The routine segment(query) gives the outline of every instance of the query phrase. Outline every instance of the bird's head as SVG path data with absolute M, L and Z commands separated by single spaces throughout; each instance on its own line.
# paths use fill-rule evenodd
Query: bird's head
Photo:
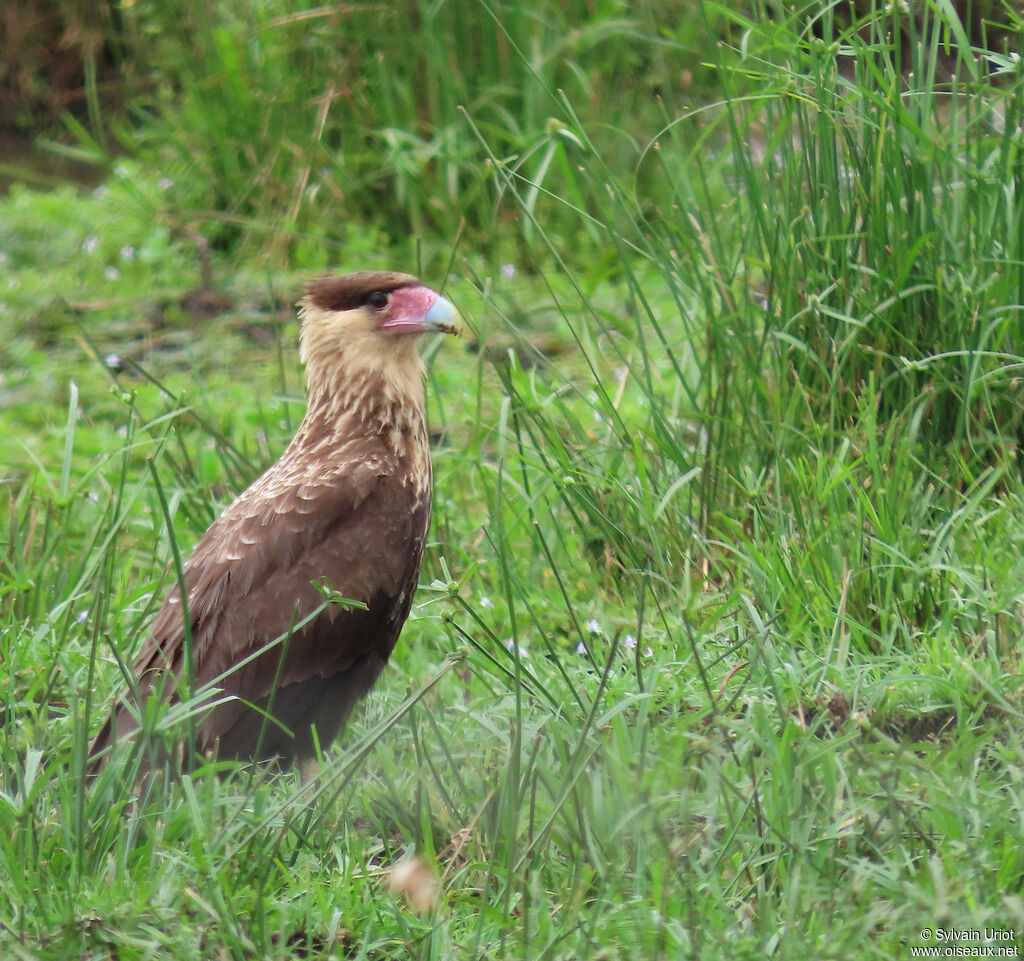
M 323 390 L 332 395 L 371 378 L 401 393 L 422 396 L 422 367 L 417 348 L 419 336 L 432 331 L 456 333 L 457 313 L 452 304 L 412 275 L 390 272 L 365 271 L 339 276 L 324 277 L 310 283 L 299 306 L 302 320 L 301 351 L 311 391 Z

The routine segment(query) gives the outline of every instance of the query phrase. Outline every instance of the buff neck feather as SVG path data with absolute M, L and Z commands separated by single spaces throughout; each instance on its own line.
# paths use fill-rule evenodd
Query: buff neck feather
M 424 424 L 423 362 L 418 353 L 419 336 L 381 334 L 372 327 L 372 321 L 358 310 L 335 314 L 307 306 L 303 311 L 301 354 L 305 363 L 310 414 L 317 412 L 328 421 L 354 415 L 367 426 L 382 431 L 390 427 L 403 431 Z

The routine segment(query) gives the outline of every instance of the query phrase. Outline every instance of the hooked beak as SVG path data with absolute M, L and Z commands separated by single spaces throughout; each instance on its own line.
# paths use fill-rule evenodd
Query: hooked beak
M 428 330 L 453 334 L 457 333 L 459 315 L 453 304 L 441 295 L 437 295 L 435 301 L 424 316 L 424 325 Z
M 433 332 L 456 333 L 458 314 L 451 302 L 426 286 L 400 288 L 392 292 L 386 314 L 379 320 L 379 330 L 393 334 L 419 334 Z

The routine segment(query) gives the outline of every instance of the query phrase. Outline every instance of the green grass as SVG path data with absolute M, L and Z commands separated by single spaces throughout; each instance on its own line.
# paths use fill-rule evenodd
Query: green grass
M 708 4 L 676 18 L 662 6 L 480 7 L 470 17 L 448 4 L 359 10 L 342 24 L 268 2 L 242 24 L 232 5 L 175 9 L 151 56 L 171 77 L 186 59 L 177 29 L 195 39 L 193 82 L 138 90 L 136 125 L 119 133 L 132 150 L 99 193 L 16 191 L 4 200 L 0 431 L 8 438 L 0 567 L 0 950 L 14 958 L 908 958 L 924 928 L 969 929 L 1024 930 L 1024 700 L 1020 678 L 1024 528 L 1020 454 L 1024 244 L 1018 192 L 1023 83 L 1010 56 L 995 78 L 970 53 L 947 4 L 924 3 L 905 71 L 889 13 L 847 25 L 825 12 L 815 33 L 795 15 L 733 12 Z M 289 775 L 156 777 L 138 797 L 128 751 L 87 782 L 83 755 L 173 575 L 174 545 L 186 552 L 220 508 L 283 449 L 302 412 L 290 305 L 309 274 L 370 264 L 420 271 L 460 305 L 473 336 L 427 344 L 436 487 L 433 526 L 415 608 L 388 671 L 328 757 L 315 797 Z M 317 117 L 308 89 L 330 76 L 356 78 L 342 143 L 299 136 Z M 441 879 L 437 910 L 417 916 L 387 886 L 389 868 L 416 852 Z M 210 280 L 231 304 L 211 322 L 192 316 L 181 296 L 201 283 L 198 252 L 210 243 Z M 185 729 L 187 707 L 146 719 L 153 742 Z M 343 182 L 353 201 L 341 226 L 324 185 Z M 239 143 L 277 128 L 276 150 L 238 151 Z M 125 29 L 165 22 L 137 5 Z M 388 16 L 395 47 L 372 57 Z M 397 25 L 429 20 L 421 43 Z M 636 79 L 620 97 L 611 75 Z

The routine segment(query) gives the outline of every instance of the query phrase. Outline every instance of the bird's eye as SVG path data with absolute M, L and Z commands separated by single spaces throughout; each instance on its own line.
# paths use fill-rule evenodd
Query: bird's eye
M 372 307 L 379 310 L 387 306 L 389 299 L 386 293 L 379 291 L 374 291 L 368 295 L 366 302 Z

